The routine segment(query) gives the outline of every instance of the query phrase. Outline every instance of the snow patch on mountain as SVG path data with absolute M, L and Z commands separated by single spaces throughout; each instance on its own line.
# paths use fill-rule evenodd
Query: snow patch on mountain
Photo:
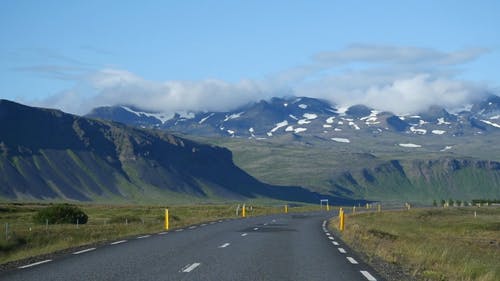
M 232 115 L 226 115 L 225 119 L 222 121 L 224 122 L 228 121 L 232 119 L 235 119 L 241 117 L 242 114 L 243 116 L 244 112 L 239 112 L 241 113 L 230 114 Z
M 343 143 L 350 143 L 350 140 L 346 138 L 332 138 L 330 139 L 336 142 Z
M 120 107 L 127 111 L 134 114 L 139 117 L 143 116 L 152 117 L 158 119 L 162 124 L 173 118 L 174 115 L 167 115 L 163 113 L 152 113 L 148 112 L 136 111 L 130 108 L 125 106 Z M 182 113 L 184 114 L 180 116 L 189 119 L 194 118 L 194 114 L 192 113 Z
M 356 130 L 360 130 L 360 127 L 355 123 L 351 121 L 350 120 L 349 125 L 355 129 Z
M 326 119 L 326 123 L 331 124 L 335 123 L 334 122 L 335 117 L 330 117 Z
M 444 146 L 446 147 L 440 150 L 442 152 L 449 150 L 453 148 L 453 146 Z
M 293 130 L 295 131 L 293 132 L 298 133 L 307 131 L 307 128 L 297 128 Z
M 305 104 L 299 104 L 298 107 L 302 109 L 306 109 L 309 107 Z
M 432 133 L 437 135 L 441 135 L 447 132 L 443 130 L 432 130 Z
M 427 132 L 427 130 L 425 129 L 418 129 L 414 127 L 410 127 L 410 131 L 417 134 L 425 135 Z
M 212 113 L 210 114 L 206 117 L 201 119 L 198 123 L 201 124 L 205 122 L 206 120 L 215 115 L 215 113 Z
M 410 143 L 400 143 L 399 146 L 409 148 L 418 148 L 422 147 L 421 145 Z
M 279 128 L 283 127 L 288 126 L 288 122 L 289 121 L 285 120 L 283 121 L 274 125 L 276 126 L 273 129 L 272 128 L 270 132 L 272 133 L 276 132 Z
M 437 121 L 438 121 L 437 125 L 448 125 L 452 124 L 450 122 L 446 122 L 444 118 L 445 117 L 440 117 L 442 118 L 438 118 Z
M 296 122 L 300 125 L 309 124 L 312 122 L 307 119 L 301 119 Z
M 498 128 L 500 128 L 500 125 L 489 121 L 487 120 L 481 120 L 482 122 L 491 126 Z
M 312 120 L 317 118 L 319 116 L 316 114 L 307 113 L 303 114 L 303 117 L 309 120 Z

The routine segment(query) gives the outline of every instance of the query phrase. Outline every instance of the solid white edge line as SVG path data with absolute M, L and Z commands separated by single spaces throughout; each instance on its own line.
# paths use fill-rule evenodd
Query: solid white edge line
M 96 249 L 97 248 L 90 248 L 86 249 L 72 253 L 74 255 L 76 255 L 92 251 Z
M 229 246 L 230 244 L 231 243 L 226 243 L 221 245 L 217 248 L 225 248 Z
M 169 232 L 162 232 L 158 233 L 158 235 L 164 235 L 168 233 Z
M 346 257 L 349 262 L 353 264 L 358 264 L 358 263 L 354 258 L 350 257 Z
M 360 272 L 367 280 L 372 281 L 377 281 L 377 279 L 372 276 L 368 271 L 360 271 Z
M 187 266 L 181 271 L 187 273 L 189 273 L 190 272 L 200 265 L 202 263 L 194 263 L 192 264 Z
M 249 235 L 246 233 L 244 233 L 240 235 L 243 237 Z
M 344 253 L 346 253 L 346 250 L 343 248 L 338 248 L 339 252 Z
M 143 235 L 145 236 L 140 236 L 135 239 L 142 239 L 150 237 L 152 235 Z
M 111 245 L 115 245 L 127 242 L 127 240 L 119 240 L 121 241 L 116 241 L 109 244 Z
M 47 260 L 45 260 L 37 262 L 22 266 L 21 266 L 17 268 L 22 269 L 38 265 L 45 263 L 51 262 L 53 260 L 49 259 Z

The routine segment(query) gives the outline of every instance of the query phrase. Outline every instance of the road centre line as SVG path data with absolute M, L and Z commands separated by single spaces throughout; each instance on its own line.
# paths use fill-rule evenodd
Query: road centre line
M 367 280 L 372 281 L 377 281 L 377 279 L 372 276 L 368 271 L 360 271 L 360 272 Z
M 217 248 L 225 248 L 229 246 L 231 244 L 229 243 L 225 243 L 220 246 Z
M 354 258 L 350 257 L 346 257 L 348 261 L 352 264 L 358 264 L 358 263 Z
M 20 269 L 28 268 L 34 266 L 50 262 L 53 260 L 49 259 L 47 260 L 45 260 L 37 262 L 22 266 L 18 267 Z
M 249 233 L 244 233 L 240 235 L 243 237 L 249 235 L 247 234 Z
M 121 241 L 116 241 L 109 244 L 111 245 L 115 245 L 127 242 L 127 240 L 119 240 Z
M 188 265 L 182 269 L 182 272 L 188 273 L 190 272 L 200 265 L 202 263 L 195 263 Z
M 72 253 L 74 254 L 72 255 L 76 255 L 92 251 L 96 249 L 97 248 L 89 248 L 87 249 L 86 249 Z
M 346 253 L 346 250 L 343 248 L 338 248 L 339 252 L 342 253 Z

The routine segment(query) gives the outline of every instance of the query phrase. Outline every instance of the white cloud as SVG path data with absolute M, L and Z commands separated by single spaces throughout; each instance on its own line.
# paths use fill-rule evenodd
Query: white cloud
M 207 79 L 196 81 L 151 81 L 125 70 L 106 68 L 87 75 L 83 79 L 79 79 L 75 87 L 39 103 L 39 105 L 61 108 L 66 111 L 83 114 L 98 106 L 119 104 L 132 105 L 147 110 L 169 113 L 191 111 L 221 111 L 230 110 L 247 103 L 277 96 L 292 95 L 316 97 L 326 99 L 343 106 L 361 103 L 383 110 L 387 110 L 397 113 L 415 113 L 432 105 L 441 105 L 450 108 L 460 106 L 472 99 L 476 98 L 488 89 L 485 85 L 464 81 L 456 78 L 460 66 L 476 59 L 484 53 L 486 49 L 468 49 L 451 52 L 446 52 L 425 48 L 366 45 L 353 45 L 342 50 L 331 52 L 325 52 L 315 55 L 309 64 L 298 66 L 267 77 L 261 80 L 242 80 L 238 82 L 231 82 L 215 79 Z M 57 68 L 58 73 L 65 70 Z

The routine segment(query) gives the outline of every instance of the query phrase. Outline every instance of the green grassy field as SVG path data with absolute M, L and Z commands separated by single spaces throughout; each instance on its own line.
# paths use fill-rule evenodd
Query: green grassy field
M 78 205 L 89 217 L 88 223 L 84 225 L 65 224 L 55 225 L 35 224 L 32 219 L 33 215 L 39 210 L 48 206 L 47 204 L 11 204 L 0 204 L 0 264 L 33 256 L 49 253 L 68 248 L 117 239 L 129 236 L 159 232 L 164 231 L 164 221 L 165 207 L 158 206 L 116 205 Z M 207 205 L 185 206 L 168 206 L 170 217 L 170 228 L 173 229 L 199 223 L 225 218 L 235 218 L 237 204 L 231 205 Z M 283 212 L 283 206 L 275 202 L 271 205 L 252 206 L 252 211 L 247 211 L 247 216 L 255 216 Z M 289 208 L 290 212 L 308 211 L 318 209 L 318 206 L 304 206 Z
M 423 210 L 374 212 L 346 216 L 345 229 L 340 235 L 343 240 L 356 250 L 365 253 L 369 260 L 380 258 L 385 261 L 402 267 L 420 280 L 487 281 L 493 281 L 500 280 L 500 207 L 468 207 L 467 208 L 427 209 Z M 329 227 L 337 229 L 338 220 L 332 220 Z

